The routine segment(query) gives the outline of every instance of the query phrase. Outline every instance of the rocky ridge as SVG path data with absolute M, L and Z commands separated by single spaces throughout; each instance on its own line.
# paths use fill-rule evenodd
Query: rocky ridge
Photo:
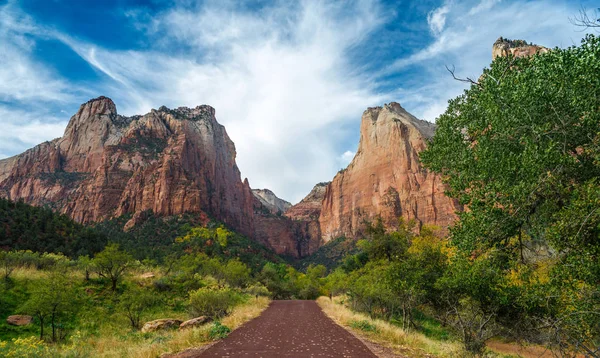
M 286 211 L 292 206 L 292 204 L 276 196 L 271 190 L 267 189 L 252 189 L 252 192 L 255 198 L 257 198 L 263 206 L 269 210 L 272 214 L 279 215 L 283 214 Z
M 224 127 L 216 121 L 214 108 L 205 105 L 192 108 L 183 107 L 172 109 L 163 106 L 144 115 L 127 117 L 118 114 L 114 102 L 106 97 L 98 97 L 83 104 L 71 119 L 62 137 L 39 145 L 19 155 L 0 161 L 0 196 L 40 206 L 48 205 L 58 212 L 66 214 L 81 223 L 97 222 L 130 213 L 133 217 L 126 226 L 131 226 L 144 219 L 144 213 L 148 211 L 164 216 L 194 213 L 214 218 L 273 249 L 278 253 L 297 257 L 306 255 L 311 242 L 318 242 L 319 238 L 302 236 L 283 218 L 279 219 L 277 232 L 269 231 L 260 222 L 262 216 L 254 214 L 257 204 L 247 179 L 242 181 L 235 159 L 236 155 L 235 146 L 228 136 Z
M 393 102 L 380 107 L 368 108 L 362 115 L 359 146 L 355 156 L 349 166 L 338 173 L 330 183 L 320 184 L 302 201 L 288 210 L 285 215 L 299 220 L 316 219 L 322 240 L 326 242 L 339 236 L 358 237 L 363 232 L 365 219 L 371 221 L 380 215 L 387 227 L 396 227 L 400 217 L 408 220 L 414 219 L 420 227 L 424 224 L 433 225 L 443 229 L 447 228 L 456 218 L 455 212 L 462 209 L 457 202 L 445 196 L 444 192 L 445 188 L 439 176 L 424 170 L 417 155 L 425 148 L 427 140 L 432 137 L 435 131 L 434 124 L 415 118 L 397 103 Z

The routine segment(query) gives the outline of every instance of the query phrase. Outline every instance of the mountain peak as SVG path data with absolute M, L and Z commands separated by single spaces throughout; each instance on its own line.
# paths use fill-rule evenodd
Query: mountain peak
M 96 114 L 101 115 L 117 115 L 116 105 L 110 98 L 103 96 L 99 96 L 99 97 L 91 99 L 80 106 L 77 116 L 80 116 L 86 113 L 88 118 Z
M 533 55 L 540 53 L 545 53 L 549 51 L 549 49 L 545 47 L 528 42 L 524 40 L 518 39 L 513 40 L 500 37 L 493 43 L 492 49 L 492 59 L 494 59 L 501 56 L 505 57 L 510 55 L 516 57 L 525 57 Z

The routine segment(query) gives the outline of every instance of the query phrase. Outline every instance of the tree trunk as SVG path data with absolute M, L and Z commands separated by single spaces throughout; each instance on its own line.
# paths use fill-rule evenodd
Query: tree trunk
M 42 316 L 39 316 L 40 322 L 40 340 L 43 340 L 44 330 L 44 320 Z

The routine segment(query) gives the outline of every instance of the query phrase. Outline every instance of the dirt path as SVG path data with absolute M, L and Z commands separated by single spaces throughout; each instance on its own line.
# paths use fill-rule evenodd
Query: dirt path
M 225 339 L 217 343 L 196 357 L 343 357 L 362 357 L 367 358 L 376 357 L 362 342 L 328 318 L 314 301 L 297 301 L 273 301 L 261 316 L 249 322 L 233 332 Z

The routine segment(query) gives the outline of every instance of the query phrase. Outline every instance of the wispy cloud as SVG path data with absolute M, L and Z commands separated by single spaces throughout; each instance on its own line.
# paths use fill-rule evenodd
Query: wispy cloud
M 216 108 L 218 121 L 225 125 L 237 148 L 239 166 L 253 187 L 268 187 L 287 200 L 297 202 L 318 182 L 330 180 L 337 170 L 351 160 L 357 143 L 360 115 L 366 107 L 397 99 L 418 117 L 433 121 L 445 109 L 447 100 L 461 93 L 465 85 L 455 81 L 446 73 L 444 65 L 455 65 L 458 75 L 476 78 L 491 59 L 491 46 L 497 37 L 520 38 L 547 46 L 567 46 L 577 42 L 582 34 L 573 30 L 567 16 L 577 14 L 578 5 L 564 0 L 518 2 L 505 0 L 501 5 L 498 0 L 446 1 L 422 12 L 402 28 L 422 30 L 422 42 L 412 34 L 409 46 L 397 31 L 385 32 L 397 21 L 402 9 L 393 9 L 377 0 L 274 2 L 256 2 L 261 9 L 251 9 L 237 2 L 209 0 L 201 3 L 182 1 L 156 13 L 144 8 L 125 9 L 120 20 L 126 21 L 146 45 L 135 48 L 101 46 L 87 37 L 36 22 L 12 1 L 0 8 L 0 100 L 10 105 L 0 105 L 0 155 L 10 155 L 44 140 L 60 135 L 71 113 L 58 115 L 67 102 L 70 108 L 84 96 L 108 95 L 114 99 L 120 112 L 127 115 L 145 113 L 164 104 L 170 107 L 209 104 Z M 37 41 L 50 39 L 64 43 L 100 74 L 100 79 L 79 88 L 55 72 L 50 58 L 44 62 L 34 56 Z M 385 38 L 381 34 L 395 34 Z
M 565 47 L 578 43 L 583 34 L 573 27 L 567 18 L 572 14 L 577 14 L 578 5 L 564 1 L 503 2 L 492 0 L 482 0 L 474 4 L 467 2 L 454 2 L 445 13 L 445 20 L 443 28 L 435 37 L 433 42 L 404 58 L 399 59 L 387 67 L 385 74 L 396 73 L 414 73 L 423 81 L 417 81 L 415 86 L 400 89 L 398 93 L 403 105 L 419 117 L 433 122 L 446 108 L 448 100 L 460 94 L 467 87 L 464 83 L 455 81 L 445 69 L 445 65 L 456 67 L 457 76 L 477 78 L 490 63 L 492 45 L 498 37 L 502 36 L 507 38 L 522 39 L 548 47 Z
M 446 21 L 446 16 L 450 10 L 450 4 L 444 4 L 444 5 L 429 12 L 427 19 L 431 32 L 436 35 L 443 31 Z

